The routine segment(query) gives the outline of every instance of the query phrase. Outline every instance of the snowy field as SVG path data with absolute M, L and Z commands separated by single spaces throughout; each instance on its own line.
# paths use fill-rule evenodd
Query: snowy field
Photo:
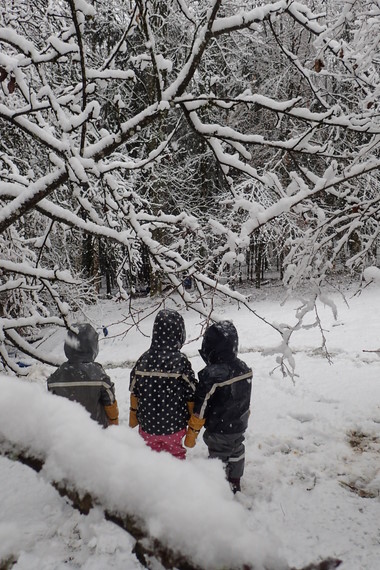
M 273 354 L 262 355 L 281 341 L 275 330 L 230 301 L 217 306 L 218 315 L 234 322 L 240 335 L 240 355 L 254 370 L 251 416 L 246 439 L 246 471 L 242 483 L 242 493 L 232 497 L 219 462 L 209 460 L 201 436 L 185 462 L 149 451 L 128 424 L 130 366 L 148 346 L 154 313 L 141 323 L 140 331 L 123 335 L 129 305 L 106 300 L 90 310 L 87 318 L 100 330 L 104 324 L 110 333 L 101 339 L 99 359 L 115 383 L 122 424 L 103 431 L 90 421 L 80 406 L 45 393 L 45 379 L 53 369 L 40 365 L 31 366 L 27 381 L 17 382 L 17 389 L 13 389 L 8 378 L 1 377 L 0 434 L 36 443 L 51 453 L 51 460 L 42 474 L 0 456 L 0 561 L 14 558 L 14 570 L 112 569 L 131 570 L 142 568 L 132 552 L 133 540 L 123 531 L 104 519 L 98 507 L 87 516 L 81 515 L 46 482 L 57 476 L 83 477 L 84 486 L 112 505 L 131 509 L 147 519 L 152 534 L 181 545 L 183 552 L 193 552 L 195 562 L 211 569 L 216 563 L 232 568 L 232 560 L 254 562 L 260 568 L 270 561 L 271 568 L 300 567 L 332 556 L 342 560 L 341 570 L 380 570 L 380 352 L 366 352 L 380 349 L 380 286 L 373 284 L 356 296 L 354 286 L 344 288 L 345 297 L 336 291 L 330 292 L 338 311 L 336 320 L 329 306 L 318 305 L 332 362 L 328 362 L 320 350 L 321 338 L 317 328 L 301 329 L 292 336 L 297 376 L 294 381 L 281 375 Z M 281 305 L 282 295 L 280 287 L 252 292 L 251 307 L 274 323 L 295 323 L 295 310 L 301 303 L 295 298 Z M 198 314 L 184 311 L 188 341 L 183 350 L 190 358 L 196 373 L 204 366 L 198 354 L 201 326 Z M 46 340 L 45 349 L 63 358 L 63 331 L 57 331 Z M 146 309 L 150 300 L 138 299 L 135 306 Z M 99 464 L 106 467 L 104 484 Z

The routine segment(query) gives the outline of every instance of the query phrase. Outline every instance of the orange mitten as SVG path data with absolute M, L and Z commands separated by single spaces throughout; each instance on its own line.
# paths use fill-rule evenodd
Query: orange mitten
M 118 425 L 119 421 L 118 419 L 119 417 L 119 413 L 117 401 L 115 400 L 113 404 L 106 406 L 104 406 L 105 411 L 108 418 L 109 425 L 113 424 L 114 425 Z
M 138 399 L 135 395 L 131 393 L 130 398 L 130 405 L 129 422 L 129 426 L 133 428 L 137 426 L 139 423 L 137 416 L 138 403 Z
M 187 432 L 185 437 L 184 444 L 186 447 L 191 448 L 195 446 L 196 440 L 199 433 L 201 429 L 205 423 L 205 419 L 202 419 L 194 415 L 192 415 L 189 420 Z
M 188 411 L 190 416 L 193 414 L 194 408 L 194 401 L 188 401 L 187 404 Z

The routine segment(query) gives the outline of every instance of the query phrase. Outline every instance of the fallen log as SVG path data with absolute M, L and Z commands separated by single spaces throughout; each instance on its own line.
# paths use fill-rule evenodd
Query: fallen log
M 208 570 L 199 566 L 194 565 L 178 552 L 172 550 L 155 538 L 150 537 L 144 527 L 144 523 L 128 513 L 119 514 L 103 508 L 105 519 L 115 524 L 127 532 L 134 538 L 135 542 L 133 551 L 140 563 L 149 570 L 158 566 L 156 560 L 167 570 Z M 99 501 L 89 493 L 80 493 L 68 482 L 54 482 L 50 482 L 60 495 L 69 499 L 72 506 L 82 514 L 87 515 L 94 506 L 99 506 Z M 44 464 L 43 459 L 31 456 L 24 450 L 15 450 L 13 446 L 9 447 L 5 442 L 0 442 L 0 454 L 12 460 L 17 461 L 29 467 L 38 473 L 42 471 Z M 311 564 L 302 568 L 290 568 L 287 570 L 334 570 L 341 564 L 341 560 L 330 558 Z M 253 566 L 245 565 L 235 570 L 255 570 Z
M 197 465 L 185 462 L 176 462 L 165 454 L 153 455 L 133 431 L 123 426 L 102 430 L 81 406 L 64 398 L 53 396 L 34 383 L 0 375 L 1 390 L 0 407 L 0 454 L 23 463 L 36 471 L 63 496 L 68 497 L 74 507 L 85 515 L 95 506 L 103 511 L 105 517 L 127 531 L 134 540 L 136 556 L 147 569 L 161 567 L 171 570 L 258 570 L 264 567 L 271 570 L 271 564 L 266 562 L 271 550 L 270 536 L 253 533 L 247 528 L 247 511 L 232 498 L 222 470 L 217 465 L 202 461 Z M 334 561 L 326 560 L 310 566 L 306 570 L 329 570 L 337 566 Z M 284 570 L 295 570 L 271 552 L 272 567 L 280 567 Z M 198 524 L 194 526 L 194 521 L 204 509 Z M 262 539 L 267 545 L 262 549 Z

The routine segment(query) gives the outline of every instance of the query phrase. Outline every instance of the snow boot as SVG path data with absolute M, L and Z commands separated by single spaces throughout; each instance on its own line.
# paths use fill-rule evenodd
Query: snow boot
M 240 480 L 240 478 L 228 478 L 228 481 L 230 485 L 231 489 L 234 495 L 235 494 L 241 491 Z

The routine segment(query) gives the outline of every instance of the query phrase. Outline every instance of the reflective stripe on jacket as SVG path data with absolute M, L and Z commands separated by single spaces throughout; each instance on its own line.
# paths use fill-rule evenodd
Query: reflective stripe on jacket
M 205 428 L 211 432 L 235 434 L 244 432 L 248 424 L 252 382 L 252 370 L 242 361 L 237 358 L 227 363 L 219 363 L 208 366 L 199 372 L 199 381 L 196 392 L 195 398 L 194 413 L 198 414 L 200 418 L 205 418 Z
M 137 417 L 142 430 L 148 434 L 161 435 L 173 434 L 185 428 L 189 417 L 187 402 L 193 401 L 196 381 L 190 362 L 180 350 L 185 339 L 185 329 L 182 316 L 178 312 L 171 310 L 162 310 L 157 315 L 154 323 L 151 347 L 138 360 L 131 372 L 130 390 L 138 399 Z
M 53 393 L 79 403 L 87 409 L 93 419 L 105 428 L 110 424 L 104 407 L 115 403 L 115 394 L 114 385 L 99 363 L 93 361 L 98 353 L 98 335 L 94 328 L 88 324 L 73 325 L 69 332 L 64 347 L 68 361 L 64 363 L 48 378 L 47 383 L 48 390 Z
M 62 396 L 82 404 L 88 411 L 93 419 L 106 428 L 109 423 L 104 407 L 111 405 L 115 402 L 115 396 L 114 385 L 104 371 L 100 364 L 92 362 L 86 363 L 78 363 L 74 365 L 69 362 L 65 362 L 48 380 L 48 390 L 57 395 Z
M 199 379 L 195 396 L 194 413 L 202 419 L 205 418 L 205 428 L 210 432 L 223 434 L 235 434 L 242 433 L 246 430 L 248 423 L 252 384 L 252 370 L 241 360 L 237 357 L 238 343 L 238 337 L 236 329 L 230 321 L 223 321 L 212 325 L 205 332 L 200 353 L 207 365 L 198 375 Z

